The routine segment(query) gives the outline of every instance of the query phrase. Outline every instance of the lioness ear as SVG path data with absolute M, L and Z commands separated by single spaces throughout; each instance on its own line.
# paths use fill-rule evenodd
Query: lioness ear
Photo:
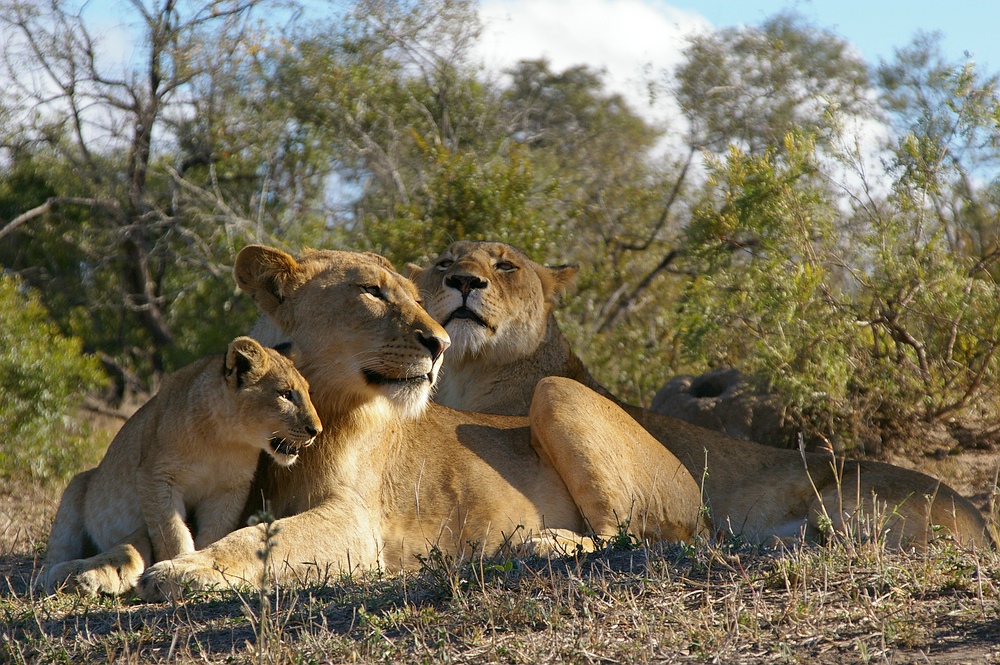
M 275 311 L 288 294 L 294 274 L 298 268 L 298 264 L 292 256 L 278 249 L 260 245 L 251 245 L 242 249 L 235 260 L 234 273 L 238 286 L 252 297 L 262 311 L 273 316 Z
M 412 262 L 408 262 L 405 266 L 405 274 L 410 281 L 418 282 L 426 269 Z
M 554 304 L 559 296 L 567 290 L 574 282 L 579 270 L 579 266 L 575 265 L 561 265 L 563 266 L 549 267 L 543 266 L 543 270 L 539 271 L 539 276 L 542 282 L 543 290 L 548 301 Z
M 257 382 L 266 374 L 271 362 L 265 350 L 258 342 L 248 337 L 238 337 L 231 342 L 226 353 L 225 368 L 226 381 L 232 390 L 237 390 L 247 384 L 252 384 Z
M 284 341 L 271 347 L 280 354 L 292 361 L 293 365 L 297 362 L 299 358 L 298 348 L 290 341 Z
M 384 268 L 392 272 L 396 272 L 395 268 L 391 262 L 383 256 L 374 253 L 368 252 L 364 252 L 363 255 L 367 256 L 375 261 Z

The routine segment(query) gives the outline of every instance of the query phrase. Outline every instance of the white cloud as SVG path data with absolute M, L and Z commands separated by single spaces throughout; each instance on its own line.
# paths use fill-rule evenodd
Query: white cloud
M 606 72 L 605 81 L 609 89 L 622 93 L 633 108 L 650 118 L 658 120 L 674 114 L 660 101 L 651 109 L 645 82 L 648 74 L 657 75 L 664 69 L 672 70 L 681 60 L 681 53 L 689 36 L 710 29 L 710 24 L 699 15 L 674 8 L 666 4 L 637 0 L 484 0 L 479 11 L 485 27 L 478 52 L 489 71 L 499 72 L 520 60 L 546 57 L 556 71 L 578 64 L 586 64 Z

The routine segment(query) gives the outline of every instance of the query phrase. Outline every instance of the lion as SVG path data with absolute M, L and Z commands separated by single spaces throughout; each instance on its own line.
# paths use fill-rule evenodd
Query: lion
M 681 460 L 693 477 L 704 483 L 707 505 L 717 532 L 725 531 L 759 543 L 798 540 L 823 540 L 833 530 L 882 537 L 890 547 L 923 546 L 944 531 L 963 544 L 982 546 L 995 542 L 981 514 L 969 501 L 939 481 L 921 473 L 871 461 L 846 461 L 835 465 L 827 455 L 777 449 L 737 439 L 615 400 L 624 410 Z M 410 266 L 410 275 L 419 286 L 428 312 L 445 327 L 454 344 L 445 360 L 436 400 L 452 408 L 511 415 L 528 413 L 532 392 L 542 376 L 558 376 L 571 378 L 612 399 L 611 394 L 594 379 L 558 328 L 553 312 L 558 295 L 566 288 L 577 269 L 565 266 L 551 268 L 538 264 L 510 245 L 494 242 L 457 241 L 444 251 L 429 267 Z
M 377 254 L 307 249 L 298 258 L 272 247 L 252 245 L 240 251 L 233 270 L 238 284 L 296 347 L 298 367 L 308 381 L 325 430 L 291 469 L 265 468 L 252 493 L 268 500 L 275 522 L 238 529 L 207 547 L 149 567 L 138 582 L 139 595 L 148 600 L 181 596 L 187 589 L 321 581 L 327 576 L 374 568 L 389 571 L 416 568 L 433 549 L 456 557 L 522 547 L 544 555 L 567 546 L 593 546 L 582 534 L 613 535 L 623 528 L 638 537 L 671 541 L 690 540 L 701 526 L 699 487 L 681 463 L 613 403 L 572 381 L 553 378 L 539 383 L 529 417 L 465 413 L 429 402 L 450 338 L 443 328 L 422 308 L 416 287 Z
M 121 594 L 131 590 L 147 565 L 208 546 L 237 527 L 262 450 L 280 467 L 290 466 L 324 429 L 309 396 L 309 386 L 288 358 L 248 337 L 238 337 L 229 344 L 226 354 L 204 357 L 171 375 L 156 394 L 123 424 L 98 467 L 75 475 L 64 492 L 49 537 L 42 582 L 47 590 L 75 589 L 84 593 Z M 194 536 L 188 526 L 189 522 L 196 525 Z M 100 554 L 84 560 L 94 550 Z

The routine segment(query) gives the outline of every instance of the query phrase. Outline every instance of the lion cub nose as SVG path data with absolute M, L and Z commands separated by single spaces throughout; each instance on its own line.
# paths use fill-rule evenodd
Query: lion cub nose
M 432 357 L 432 361 L 436 361 L 450 345 L 450 340 L 441 338 L 432 334 L 426 334 L 418 331 L 417 336 L 421 344 L 430 351 Z

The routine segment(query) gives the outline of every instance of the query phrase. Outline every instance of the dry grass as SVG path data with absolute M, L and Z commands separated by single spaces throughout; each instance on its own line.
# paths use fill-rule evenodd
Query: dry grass
M 196 597 L 179 604 L 144 604 L 129 598 L 36 597 L 31 590 L 36 558 L 57 499 L 53 491 L 31 486 L 8 488 L 0 500 L 0 564 L 5 582 L 0 592 L 0 662 L 21 663 L 437 663 L 621 663 L 676 662 L 771 663 L 1000 663 L 1000 554 L 969 552 L 942 541 L 924 555 L 887 552 L 872 544 L 841 543 L 823 547 L 775 550 L 731 544 L 629 549 L 627 539 L 608 551 L 579 560 L 487 560 L 457 563 L 433 554 L 419 573 L 337 580 L 325 585 L 254 594 L 231 592 Z

